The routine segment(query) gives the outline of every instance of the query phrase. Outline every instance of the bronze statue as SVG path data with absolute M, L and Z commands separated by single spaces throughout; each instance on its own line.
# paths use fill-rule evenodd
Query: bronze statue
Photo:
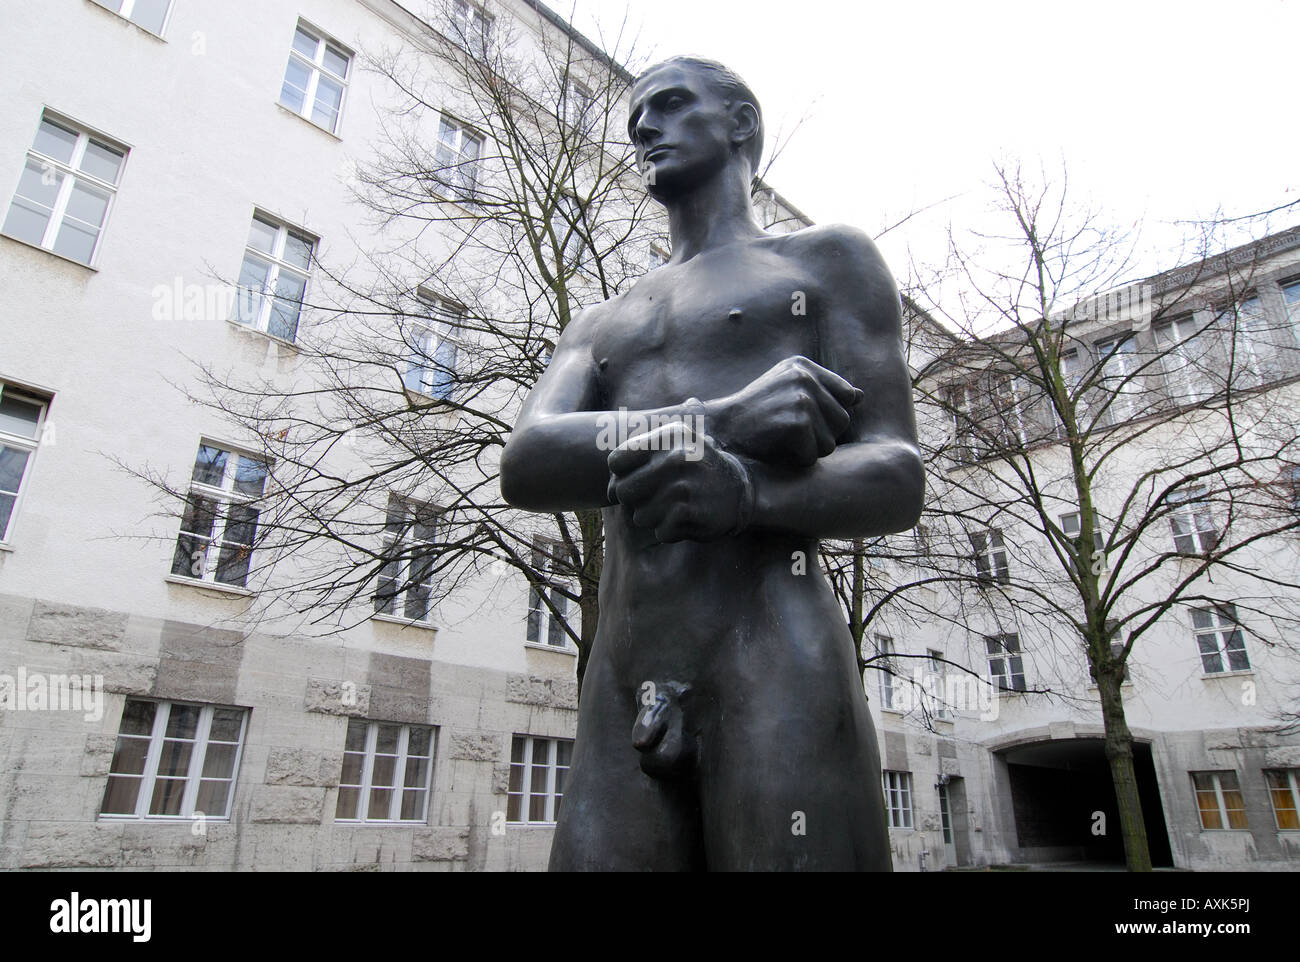
M 845 619 L 819 569 L 816 552 L 821 538 L 868 538 L 911 528 L 919 517 L 924 486 L 895 282 L 870 238 L 852 227 L 820 226 L 783 235 L 767 234 L 754 218 L 750 190 L 764 137 L 759 103 L 740 78 L 719 63 L 677 57 L 647 70 L 633 86 L 628 128 L 651 194 L 670 214 L 672 258 L 624 294 L 575 316 L 527 401 L 501 461 L 501 488 L 509 503 L 543 513 L 603 506 L 606 536 L 599 628 L 586 672 L 572 766 L 551 851 L 551 870 L 888 870 L 891 866 L 877 744 Z

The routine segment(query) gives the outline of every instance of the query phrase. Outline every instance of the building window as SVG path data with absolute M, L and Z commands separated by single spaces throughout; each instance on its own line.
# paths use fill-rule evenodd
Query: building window
M 1196 608 L 1192 610 L 1194 631 L 1205 674 L 1249 670 L 1250 666 L 1244 642 L 1244 633 L 1237 619 L 1235 604 L 1220 604 L 1207 608 Z
M 942 837 L 945 844 L 954 844 L 954 839 L 951 812 L 951 805 L 947 781 L 941 781 L 938 788 L 940 807 Z
M 141 818 L 228 818 L 236 775 L 246 727 L 247 709 L 208 705 L 128 699 L 125 705 L 100 815 Z
M 416 622 L 430 622 L 432 614 L 432 591 L 440 510 L 434 506 L 409 500 L 390 494 L 386 514 L 382 550 L 385 561 L 379 573 L 374 602 L 374 613 L 404 618 Z
M 458 122 L 443 114 L 440 121 L 438 139 L 435 150 L 435 161 L 439 168 L 438 182 L 452 200 L 471 201 L 476 194 L 481 150 L 483 141 Z
M 154 34 L 162 36 L 171 6 L 171 0 L 96 0 L 96 2 Z
M 1214 366 L 1210 355 L 1211 341 L 1203 324 L 1198 324 L 1194 316 L 1190 314 L 1157 326 L 1154 331 L 1157 348 L 1161 353 L 1167 388 L 1173 400 L 1179 404 L 1196 403 L 1214 394 Z
M 0 381 L 0 544 L 8 541 L 18 500 L 23 490 L 23 482 L 45 428 L 45 417 L 48 401 L 22 392 Z
M 982 532 L 970 533 L 979 582 L 986 584 L 998 583 L 1004 585 L 1009 584 L 1009 563 L 1001 529 L 990 529 Z
M 492 18 L 476 5 L 465 0 L 453 0 L 450 9 L 452 39 L 458 44 L 474 52 L 482 53 L 486 52 L 491 32 Z
M 591 118 L 594 99 L 592 92 L 588 87 L 578 81 L 570 79 L 565 88 L 565 98 L 563 110 L 565 121 L 569 126 L 580 130 L 585 128 Z
M 1175 543 L 1175 549 L 1179 554 L 1196 555 L 1208 553 L 1217 547 L 1219 539 L 1204 486 L 1172 493 L 1168 499 L 1171 506 L 1170 521 Z
M 541 738 L 516 734 L 512 741 L 512 747 L 508 794 L 507 822 L 530 824 L 548 824 L 556 821 L 569 769 L 573 742 L 569 740 Z
M 1112 396 L 1108 412 L 1108 423 L 1113 424 L 1122 423 L 1134 417 L 1137 412 L 1136 400 L 1141 388 L 1135 376 L 1137 368 L 1136 340 L 1132 335 L 1104 340 L 1096 345 L 1100 360 L 1099 384 L 1103 391 Z
M 1277 373 L 1270 361 L 1276 352 L 1269 342 L 1268 333 L 1269 323 L 1259 296 L 1251 295 L 1221 310 L 1218 316 L 1218 322 L 1225 334 L 1231 356 L 1226 359 L 1225 376 L 1232 387 L 1239 389 L 1256 387 Z
M 912 800 L 912 776 L 911 772 L 882 771 L 884 793 L 889 824 L 890 828 L 910 829 L 914 827 Z
M 426 821 L 435 742 L 435 729 L 427 726 L 393 724 L 349 718 L 335 817 L 336 822 L 422 822 Z
M 1028 390 L 1024 379 L 1010 374 L 993 375 L 991 383 L 993 405 L 996 418 L 995 433 L 997 440 L 1003 451 L 1021 451 L 1028 442 L 1025 414 L 1028 397 Z
M 881 707 L 885 710 L 896 710 L 898 686 L 897 686 L 895 662 L 892 656 L 896 653 L 895 644 L 892 639 L 876 633 L 873 637 L 878 657 L 877 658 Z
M 990 680 L 1000 691 L 1027 691 L 1020 641 L 1017 633 L 1005 633 L 997 636 L 985 636 L 986 650 L 988 658 Z
M 568 599 L 559 588 L 551 587 L 557 574 L 562 568 L 561 552 L 565 549 L 562 543 L 535 535 L 532 547 L 531 566 L 538 575 L 547 579 L 546 584 L 531 583 L 529 587 L 529 598 L 526 633 L 526 641 L 533 644 L 545 644 L 559 648 L 567 648 L 568 642 L 564 621 L 568 606 Z M 547 626 L 544 641 L 542 635 L 542 624 Z M 547 598 L 550 602 L 550 607 L 546 603 Z
M 1243 797 L 1240 790 L 1236 771 L 1226 771 L 1191 772 L 1202 830 L 1244 829 L 1248 828 Z
M 234 321 L 291 343 L 296 337 L 316 240 L 310 235 L 255 211 L 239 276 L 239 295 Z
M 1265 770 L 1264 774 L 1269 790 L 1277 828 L 1285 831 L 1300 830 L 1300 769 Z
M 1293 334 L 1300 334 L 1300 280 L 1293 280 L 1281 284 L 1281 290 L 1287 315 L 1287 319 Z
M 561 266 L 566 269 L 574 269 L 581 265 L 584 246 L 582 209 L 577 199 L 567 194 L 563 194 L 558 197 L 551 218 L 550 225 L 555 247 L 560 250 Z
M 989 447 L 985 437 L 983 424 L 984 412 L 981 407 L 981 398 L 976 387 L 968 384 L 951 386 L 947 392 L 947 403 L 953 419 L 954 428 L 953 443 L 953 458 L 958 463 L 968 463 L 980 460 L 989 454 Z
M 451 400 L 456 386 L 456 366 L 459 353 L 459 346 L 454 332 L 462 329 L 464 324 L 464 309 L 443 299 L 421 295 L 421 300 L 433 322 L 431 326 L 422 317 L 411 331 L 409 338 L 411 353 L 402 381 L 408 390 L 440 400 Z
M 199 447 L 192 472 L 190 493 L 187 499 L 171 571 L 173 575 L 241 587 L 246 585 L 256 538 L 259 512 L 256 502 L 263 494 L 268 471 L 267 462 L 204 442 Z
M 295 31 L 279 101 L 282 105 L 332 133 L 337 132 L 352 54 L 330 38 L 299 22 Z
M 43 116 L 2 228 L 4 234 L 86 265 L 94 262 L 128 150 L 47 112 Z
M 946 700 L 946 666 L 942 652 L 934 649 L 927 649 L 927 669 L 935 681 L 935 695 L 931 709 L 932 713 L 937 720 L 950 720 L 954 717 L 952 709 Z
M 1060 515 L 1060 527 L 1066 539 L 1073 544 L 1078 542 L 1081 529 L 1081 515 L 1078 511 Z M 1105 541 L 1100 528 L 1099 520 L 1094 512 L 1093 549 L 1094 557 L 1104 555 Z M 1074 566 L 1074 559 L 1072 556 L 1070 562 L 1072 569 Z

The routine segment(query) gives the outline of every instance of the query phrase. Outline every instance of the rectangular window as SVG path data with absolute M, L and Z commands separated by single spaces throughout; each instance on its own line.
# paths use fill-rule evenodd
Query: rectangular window
M 1175 544 L 1175 549 L 1179 554 L 1198 555 L 1212 551 L 1217 547 L 1220 537 L 1215 525 L 1204 486 L 1173 492 L 1168 499 L 1172 509 L 1169 516 Z
M 1140 392 L 1140 387 L 1135 376 L 1138 366 L 1135 337 L 1128 335 L 1099 342 L 1096 346 L 1101 365 L 1098 383 L 1102 390 L 1113 396 L 1107 414 L 1108 424 L 1120 424 L 1134 417 L 1137 412 L 1137 398 Z
M 1166 386 L 1172 400 L 1179 404 L 1195 403 L 1206 399 L 1214 393 L 1217 373 L 1211 353 L 1212 341 L 1203 324 L 1198 324 L 1194 316 L 1190 314 L 1156 326 L 1154 332 L 1157 349 L 1161 354 Z
M 259 518 L 258 500 L 263 496 L 268 470 L 267 462 L 202 441 L 193 467 L 190 490 L 182 520 L 171 571 L 173 575 L 241 587 L 245 586 L 250 572 Z
M 492 18 L 476 5 L 465 0 L 453 0 L 450 9 L 450 27 L 453 41 L 471 51 L 482 54 L 486 51 L 491 34 Z
M 1081 433 L 1086 433 L 1092 426 L 1090 422 L 1093 395 L 1091 390 L 1080 390 L 1088 373 L 1085 369 L 1084 358 L 1077 348 L 1060 353 L 1060 367 L 1063 380 L 1075 402 L 1075 414 L 1077 427 Z M 1059 428 L 1064 437 L 1064 424 Z
M 989 453 L 984 424 L 985 413 L 981 406 L 981 398 L 976 387 L 968 384 L 954 386 L 948 389 L 947 400 L 953 419 L 954 432 L 953 439 L 953 459 L 959 463 L 968 463 L 980 460 Z
M 1277 828 L 1284 831 L 1300 830 L 1300 769 L 1265 770 L 1264 775 L 1268 786 Z
M 438 539 L 439 509 L 432 505 L 412 501 L 390 494 L 383 533 L 383 556 L 385 561 L 379 573 L 374 602 L 375 613 L 426 623 L 432 619 L 432 589 Z
M 910 829 L 914 827 L 912 800 L 912 774 L 908 772 L 890 771 L 882 771 L 884 795 L 890 828 Z
M 1218 323 L 1224 333 L 1231 356 L 1225 359 L 1224 376 L 1232 387 L 1242 389 L 1255 387 L 1280 373 L 1274 362 L 1276 351 L 1269 341 L 1269 322 L 1259 295 L 1252 295 L 1222 309 L 1218 316 Z
M 426 820 L 437 729 L 425 726 L 394 724 L 351 718 L 348 724 L 335 820 L 345 822 L 422 822 Z
M 526 641 L 535 644 L 545 644 L 559 648 L 566 648 L 569 643 L 563 620 L 568 608 L 568 599 L 554 584 L 556 574 L 563 568 L 561 552 L 565 550 L 561 542 L 536 536 L 533 540 L 531 565 L 535 572 L 547 579 L 545 584 L 530 584 L 526 632 Z M 546 624 L 546 637 L 542 638 L 542 624 Z M 545 599 L 550 599 L 550 607 L 545 603 Z
M 939 794 L 942 838 L 945 844 L 954 844 L 954 839 L 951 814 L 951 806 L 948 785 L 947 781 L 941 781 L 938 790 Z
M 1194 631 L 1205 674 L 1220 673 L 1226 671 L 1243 671 L 1251 669 L 1244 641 L 1244 633 L 1237 619 L 1235 604 L 1220 604 L 1212 607 L 1192 609 Z
M 581 265 L 584 248 L 582 210 L 577 199 L 567 194 L 562 194 L 558 199 L 550 221 L 554 248 L 560 251 L 561 267 L 569 271 Z
M 0 544 L 8 542 L 19 498 L 37 447 L 45 429 L 45 417 L 49 401 L 24 392 L 0 381 Z
M 255 211 L 239 276 L 239 294 L 234 321 L 291 343 L 296 337 L 310 269 L 317 240 L 304 232 L 280 222 L 260 212 Z
M 592 92 L 588 87 L 576 80 L 570 80 L 565 89 L 565 100 L 563 110 L 565 120 L 568 125 L 579 130 L 584 129 L 591 118 L 592 109 L 594 100 Z
M 988 658 L 990 680 L 999 690 L 1025 692 L 1027 688 L 1019 638 L 1017 633 L 1007 633 L 994 636 L 985 636 L 986 650 Z
M 1191 773 L 1202 830 L 1244 829 L 1248 827 L 1243 797 L 1240 790 L 1236 772 L 1229 770 Z
M 1010 374 L 993 375 L 991 384 L 993 405 L 996 419 L 995 432 L 999 444 L 1003 451 L 1018 451 L 1023 449 L 1027 442 L 1026 420 L 1025 415 L 1028 398 L 1028 388 L 1024 379 Z
M 406 338 L 412 352 L 402 379 L 408 390 L 440 400 L 452 400 L 456 385 L 456 366 L 460 351 L 456 333 L 464 328 L 464 309 L 450 302 L 421 294 L 421 300 L 433 322 L 430 326 L 424 318 L 412 322 L 417 325 L 408 330 Z
M 170 819 L 188 819 L 200 814 L 209 818 L 228 818 L 249 710 L 222 706 L 128 699 L 125 705 L 108 780 L 101 807 L 101 816 Z
M 1059 521 L 1063 533 L 1070 542 L 1077 542 L 1081 529 L 1081 516 L 1079 512 L 1072 512 L 1061 515 Z M 1105 541 L 1100 528 L 1099 520 L 1094 513 L 1093 549 L 1094 557 L 1104 555 Z M 1075 559 L 1071 558 L 1071 566 L 1073 567 Z
M 435 153 L 435 161 L 439 168 L 438 183 L 452 200 L 473 201 L 477 188 L 482 140 L 458 122 L 443 114 L 441 118 Z
M 896 667 L 892 657 L 895 653 L 895 642 L 890 638 L 876 633 L 874 637 L 875 646 L 878 654 L 878 668 L 881 705 L 882 709 L 891 710 L 896 709 L 897 693 Z
M 974 532 L 970 534 L 979 582 L 987 584 L 1009 584 L 1009 563 L 1001 529 L 990 529 L 982 532 Z
M 931 710 L 935 718 L 941 720 L 951 720 L 953 716 L 952 708 L 946 701 L 946 666 L 942 652 L 934 649 L 927 649 L 927 670 L 934 679 L 936 696 L 931 706 Z
M 553 824 L 558 814 L 569 769 L 573 744 L 572 740 L 541 738 L 524 735 L 513 736 L 508 791 L 507 822 L 528 824 Z
M 46 111 L 43 116 L 1 231 L 6 235 L 90 266 L 96 257 L 128 150 Z
M 170 0 L 96 0 L 96 2 L 154 34 L 161 37 L 172 5 Z
M 279 100 L 281 105 L 333 133 L 337 132 L 352 57 L 352 53 L 338 43 L 299 21 L 295 31 Z
M 1300 280 L 1293 280 L 1282 283 L 1281 290 L 1287 315 L 1287 319 L 1293 335 L 1300 335 Z

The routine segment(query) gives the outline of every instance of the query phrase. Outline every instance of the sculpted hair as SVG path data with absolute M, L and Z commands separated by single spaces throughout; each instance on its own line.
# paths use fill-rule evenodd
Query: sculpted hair
M 752 90 L 738 74 L 719 62 L 694 56 L 675 56 L 652 66 L 643 71 L 637 78 L 637 82 L 659 69 L 669 66 L 686 66 L 702 72 L 717 92 L 728 102 L 746 102 L 752 105 L 758 117 L 757 129 L 748 141 L 739 148 L 750 158 L 753 172 L 757 174 L 761 164 L 764 142 L 764 128 L 761 105 Z

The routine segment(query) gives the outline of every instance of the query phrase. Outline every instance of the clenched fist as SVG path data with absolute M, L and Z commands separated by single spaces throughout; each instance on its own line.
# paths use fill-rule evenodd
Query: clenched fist
M 863 392 L 835 373 L 802 356 L 794 356 L 779 362 L 740 391 L 704 404 L 707 430 L 729 449 L 767 463 L 792 465 L 806 467 L 835 450 L 837 439 L 849 424 L 852 408 L 863 398 Z

